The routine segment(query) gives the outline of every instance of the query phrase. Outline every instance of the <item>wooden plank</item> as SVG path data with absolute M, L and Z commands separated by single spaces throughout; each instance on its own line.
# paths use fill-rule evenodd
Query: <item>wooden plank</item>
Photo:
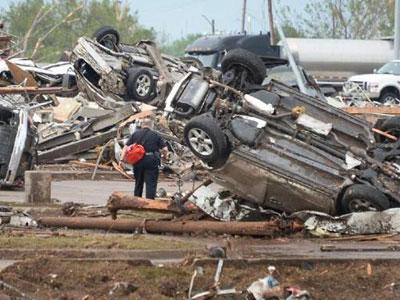
M 385 106 L 368 106 L 364 107 L 349 107 L 343 108 L 343 110 L 351 114 L 383 114 L 396 115 L 400 115 L 400 106 L 395 106 L 391 107 Z
M 25 86 L 32 87 L 37 87 L 38 85 L 36 81 L 30 73 L 22 69 L 19 66 L 7 60 L 5 62 L 7 65 L 12 76 L 13 80 L 15 84 L 21 84 L 25 81 Z

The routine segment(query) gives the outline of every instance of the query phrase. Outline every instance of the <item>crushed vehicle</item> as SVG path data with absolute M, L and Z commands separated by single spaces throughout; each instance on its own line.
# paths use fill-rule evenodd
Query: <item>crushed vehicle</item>
M 29 125 L 29 112 L 27 108 L 18 108 L 3 99 L 0 99 L 0 141 L 1 145 L 0 150 L 0 186 L 21 186 L 23 182 L 24 172 L 32 167 L 34 157 L 33 152 L 33 134 Z
M 290 212 L 302 210 L 316 210 L 331 214 L 370 210 L 383 210 L 393 206 L 399 206 L 400 198 L 399 181 L 400 177 L 399 152 L 399 141 L 393 142 L 381 137 L 377 140 L 373 133 L 371 124 L 348 114 L 316 98 L 305 95 L 273 79 L 265 83 L 266 71 L 265 63 L 257 56 L 243 49 L 233 49 L 227 53 L 221 63 L 221 70 L 187 67 L 178 60 L 166 69 L 175 71 L 176 76 L 161 77 L 166 59 L 153 52 L 154 48 L 142 48 L 119 45 L 119 37 L 113 33 L 113 39 L 107 43 L 96 36 L 97 42 L 82 37 L 73 51 L 72 61 L 77 67 L 78 77 L 84 77 L 85 89 L 90 87 L 95 94 L 105 95 L 120 105 L 127 88 L 123 83 L 127 76 L 126 61 L 128 57 L 137 64 L 139 60 L 132 59 L 133 55 L 141 54 L 147 58 L 159 79 L 168 81 L 170 88 L 166 94 L 157 91 L 157 107 L 161 110 L 171 132 L 198 157 L 210 167 L 210 175 L 214 181 L 230 191 L 235 201 L 257 207 L 272 208 L 279 211 Z M 381 122 L 380 129 L 399 137 L 400 122 L 397 117 Z M 90 70 L 96 70 L 95 81 L 90 82 L 85 72 L 79 71 L 84 55 L 91 53 Z M 111 92 L 118 84 L 110 85 L 113 77 L 123 88 L 119 91 Z M 115 53 L 116 48 L 125 50 Z M 107 57 L 113 64 L 107 63 Z
M 70 59 L 76 72 L 79 89 L 85 92 L 89 100 L 94 101 L 106 109 L 113 109 L 122 106 L 124 101 L 138 101 L 152 104 L 165 97 L 172 84 L 184 75 L 190 67 L 175 57 L 160 54 L 154 43 L 144 41 L 135 46 L 127 45 L 119 43 L 119 36 L 118 32 L 107 26 L 99 29 L 95 34 L 94 40 L 83 37 L 79 38 L 77 44 L 73 50 Z
M 302 210 L 316 210 L 334 214 L 368 210 L 380 210 L 399 205 L 399 141 L 392 143 L 386 142 L 376 143 L 370 124 L 314 98 L 300 93 L 276 81 L 260 86 L 263 72 L 256 57 L 241 50 L 228 52 L 222 63 L 222 76 L 219 81 L 208 76 L 192 74 L 175 86 L 176 93 L 169 95 L 165 106 L 172 124 L 183 114 L 179 110 L 186 106 L 187 115 L 182 137 L 193 153 L 214 168 L 210 173 L 213 180 L 226 188 L 241 199 L 256 205 L 287 212 Z M 382 122 L 382 128 L 387 132 L 398 134 L 400 118 L 393 118 Z M 202 83 L 202 88 L 189 88 L 194 84 Z
M 316 210 L 334 214 L 368 210 L 380 210 L 399 205 L 399 167 L 398 163 L 399 143 L 376 142 L 369 123 L 365 122 L 312 97 L 300 93 L 278 82 L 272 81 L 261 87 L 262 71 L 256 57 L 243 51 L 238 50 L 228 53 L 222 63 L 223 74 L 220 81 L 205 76 L 192 74 L 179 83 L 180 87 L 174 86 L 177 94 L 170 94 L 166 103 L 166 109 L 172 124 L 181 116 L 182 101 L 189 108 L 185 111 L 192 116 L 185 123 L 182 137 L 193 153 L 215 169 L 209 173 L 215 181 L 242 199 L 255 205 L 287 212 L 302 210 Z M 383 129 L 398 135 L 399 119 L 395 118 L 382 122 Z M 200 80 L 204 88 L 187 88 Z M 209 101 L 210 93 L 214 95 L 213 101 Z M 190 90 L 191 96 L 187 96 Z
M 29 59 L 21 58 L 12 58 L 8 60 L 0 60 L 0 86 L 18 85 L 40 87 L 59 87 L 63 89 L 58 94 L 63 96 L 67 96 L 71 97 L 77 94 L 76 76 L 72 65 L 67 61 L 61 61 L 56 63 L 43 66 L 39 66 Z

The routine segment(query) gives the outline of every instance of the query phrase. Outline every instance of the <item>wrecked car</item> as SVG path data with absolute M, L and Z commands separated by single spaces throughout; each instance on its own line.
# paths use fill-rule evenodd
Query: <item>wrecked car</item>
M 79 89 L 85 92 L 89 100 L 97 102 L 101 106 L 107 109 L 114 109 L 122 106 L 124 101 L 136 101 L 148 103 L 153 103 L 157 101 L 159 95 L 162 100 L 167 93 L 170 85 L 182 77 L 189 67 L 178 59 L 170 56 L 160 54 L 154 43 L 143 41 L 134 46 L 119 43 L 119 36 L 118 32 L 107 26 L 99 29 L 95 34 L 93 40 L 81 36 L 72 52 L 70 60 L 73 64 L 77 76 Z
M 39 66 L 29 59 L 23 58 L 12 58 L 12 59 L 0 61 L 0 86 L 18 85 L 40 87 L 59 87 L 63 89 L 57 94 L 68 97 L 77 95 L 76 77 L 72 65 L 67 61 L 62 61 L 44 66 Z
M 272 80 L 266 84 L 262 85 L 266 70 L 258 57 L 242 49 L 237 49 L 227 53 L 222 63 L 222 75 L 203 71 L 187 73 L 173 88 L 167 98 L 164 110 L 172 131 L 183 140 L 192 152 L 212 168 L 210 174 L 213 180 L 235 195 L 238 202 L 288 212 L 303 210 L 316 210 L 332 214 L 371 210 L 383 210 L 393 206 L 399 206 L 400 200 L 399 185 L 400 165 L 398 165 L 399 141 L 391 142 L 384 139 L 377 143 L 370 124 L 314 98 L 298 92 L 281 83 Z M 384 121 L 386 132 L 399 133 L 400 120 L 395 118 Z
M 32 147 L 33 141 L 32 132 L 29 123 L 29 114 L 27 108 L 16 108 L 8 102 L 3 99 L 0 99 L 0 141 L 1 145 L 0 150 L 0 187 L 5 186 L 22 186 L 25 169 L 26 170 L 31 169 L 33 162 Z

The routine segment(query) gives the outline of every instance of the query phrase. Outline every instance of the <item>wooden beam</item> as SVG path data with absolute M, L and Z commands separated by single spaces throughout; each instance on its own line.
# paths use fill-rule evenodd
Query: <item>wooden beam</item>
M 364 107 L 349 107 L 343 108 L 343 110 L 351 114 L 383 114 L 396 115 L 400 115 L 400 106 L 395 106 L 391 107 L 385 106 L 368 106 Z

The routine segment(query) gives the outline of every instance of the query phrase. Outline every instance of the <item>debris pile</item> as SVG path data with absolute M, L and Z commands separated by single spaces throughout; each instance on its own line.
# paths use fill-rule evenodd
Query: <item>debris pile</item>
M 300 93 L 278 81 L 266 80 L 266 64 L 256 55 L 243 49 L 233 49 L 224 56 L 220 70 L 193 66 L 190 62 L 162 54 L 153 42 L 141 42 L 134 46 L 120 43 L 119 32 L 104 26 L 92 39 L 80 37 L 69 58 L 70 62 L 41 67 L 28 60 L 17 59 L 4 61 L 3 71 L 5 88 L 20 87 L 11 95 L 3 91 L 1 118 L 3 122 L 0 132 L 10 143 L 4 149 L 1 174 L 2 184 L 14 185 L 23 182 L 24 172 L 35 165 L 70 162 L 74 166 L 94 168 L 93 179 L 98 169 L 115 169 L 126 178 L 131 179 L 131 166 L 118 164 L 124 140 L 138 127 L 138 119 L 151 116 L 157 119 L 157 129 L 168 141 L 172 155 L 164 164 L 164 170 L 173 173 L 178 182 L 178 192 L 160 201 L 150 201 L 115 192 L 106 205 L 114 218 L 120 209 L 139 209 L 181 214 L 201 211 L 214 220 L 240 224 L 241 221 L 260 221 L 260 228 L 251 224 L 227 227 L 222 223 L 204 223 L 205 229 L 221 233 L 263 235 L 277 231 L 296 231 L 298 226 L 295 221 L 283 217 L 275 211 L 290 213 L 306 210 L 320 211 L 332 215 L 369 210 L 384 210 L 400 204 L 399 187 L 400 169 L 397 161 L 400 153 L 396 126 L 398 119 L 385 119 L 379 128 L 372 128 L 371 124 L 348 114 L 315 97 Z M 142 225 L 123 220 L 61 220 L 42 219 L 41 223 L 67 226 L 107 228 L 113 224 L 124 231 L 138 229 L 160 233 L 161 220 Z M 206 169 L 212 181 L 184 194 L 181 190 L 181 180 L 199 168 Z M 178 223 L 162 228 L 170 232 L 198 232 L 197 224 Z

